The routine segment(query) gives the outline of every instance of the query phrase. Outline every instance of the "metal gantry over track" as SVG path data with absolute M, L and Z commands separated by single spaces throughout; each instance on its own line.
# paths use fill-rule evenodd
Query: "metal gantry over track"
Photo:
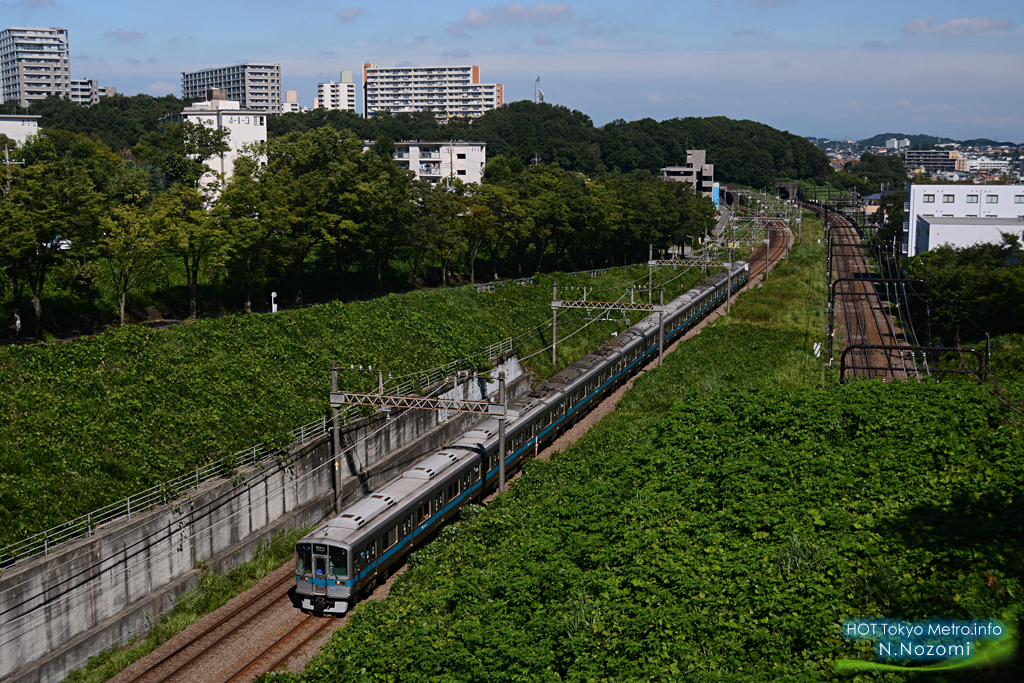
M 587 301 L 584 293 L 584 299 L 567 301 L 558 299 L 557 280 L 552 284 L 552 365 L 557 367 L 557 314 L 559 309 L 583 309 L 589 312 L 595 309 L 607 312 L 614 310 L 621 311 L 634 311 L 655 312 L 659 313 L 659 355 L 658 364 L 661 365 L 663 359 L 664 325 L 664 285 L 659 286 L 660 298 L 660 303 L 656 304 L 633 301 L 628 302 L 622 301 L 609 302 L 603 301 Z M 633 290 L 631 290 L 631 300 L 633 297 Z M 650 289 L 648 289 L 648 297 L 650 297 Z
M 499 492 L 505 492 L 505 432 L 506 422 L 510 415 L 515 418 L 515 413 L 508 411 L 507 406 L 504 371 L 498 372 L 498 403 L 492 401 L 438 398 L 407 394 L 394 394 L 355 392 L 342 392 L 338 390 L 338 364 L 332 361 L 331 368 L 332 385 L 330 400 L 334 423 L 334 478 L 336 497 L 335 503 L 336 513 L 340 514 L 341 488 L 340 462 L 338 457 L 340 453 L 339 408 L 344 405 L 361 405 L 377 407 L 387 413 L 393 408 L 471 413 L 480 415 L 497 417 L 499 425 Z

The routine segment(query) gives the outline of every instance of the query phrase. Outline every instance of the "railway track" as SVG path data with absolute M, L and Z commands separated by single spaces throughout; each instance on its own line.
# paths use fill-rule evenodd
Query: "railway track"
M 289 566 L 285 575 L 233 607 L 171 650 L 139 670 L 127 669 L 114 680 L 118 683 L 158 683 L 199 680 L 234 682 L 249 679 L 272 670 L 296 654 L 334 623 L 334 619 L 308 617 L 294 609 L 289 592 L 294 583 L 294 574 Z M 260 624 L 258 638 L 254 636 L 255 624 Z M 243 653 L 242 658 L 238 656 L 239 644 Z
M 911 353 L 902 351 L 897 347 L 909 345 L 902 331 L 897 328 L 889 314 L 888 304 L 879 297 L 875 283 L 866 279 L 874 276 L 857 226 L 844 216 L 827 210 L 828 242 L 833 272 L 833 311 L 844 350 L 860 346 L 882 346 L 891 348 L 873 349 L 853 348 L 847 356 L 846 366 L 854 376 L 890 381 L 896 379 L 903 380 L 919 376 Z
M 289 660 L 334 626 L 343 624 L 345 620 L 306 615 L 293 608 L 289 593 L 294 581 L 294 573 L 290 562 L 279 570 L 287 573 L 209 623 L 154 661 L 145 665 L 141 662 L 127 669 L 114 679 L 111 683 L 162 683 L 184 681 L 201 681 L 231 683 L 246 681 L 273 670 Z M 766 263 L 773 267 L 788 253 L 790 234 L 780 228 L 769 230 L 770 242 L 757 248 L 751 256 L 751 282 L 756 274 L 764 274 Z M 246 644 L 244 657 L 238 655 L 239 641 Z M 271 619 L 272 611 L 281 614 Z

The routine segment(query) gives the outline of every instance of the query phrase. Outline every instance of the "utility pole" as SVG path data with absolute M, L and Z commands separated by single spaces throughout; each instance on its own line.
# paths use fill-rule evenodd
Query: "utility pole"
M 335 502 L 334 506 L 336 515 L 341 513 L 341 506 L 342 494 L 340 467 L 340 440 L 339 417 L 339 408 L 336 406 L 332 406 L 332 420 L 334 467 L 333 475 L 335 494 Z M 336 361 L 331 361 L 331 393 L 338 393 L 338 365 Z
M 505 374 L 502 370 L 498 375 L 499 389 L 498 401 L 502 406 L 503 412 L 499 420 L 499 493 L 505 492 L 506 462 L 505 430 L 507 415 L 507 411 L 505 387 Z

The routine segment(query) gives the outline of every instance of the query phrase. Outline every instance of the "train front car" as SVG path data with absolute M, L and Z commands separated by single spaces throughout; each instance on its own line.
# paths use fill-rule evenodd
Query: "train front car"
M 349 548 L 338 544 L 326 543 L 318 539 L 308 537 L 296 543 L 296 593 L 300 596 L 302 609 L 313 613 L 344 614 L 350 607 L 352 590 L 347 578 L 351 575 L 350 560 L 351 554 Z

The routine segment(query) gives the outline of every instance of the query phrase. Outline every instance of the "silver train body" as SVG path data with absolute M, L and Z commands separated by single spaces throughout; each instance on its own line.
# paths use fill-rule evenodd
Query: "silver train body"
M 488 418 L 444 448 L 423 459 L 401 475 L 299 540 L 296 545 L 296 588 L 303 610 L 319 613 L 344 614 L 361 595 L 367 594 L 413 550 L 428 541 L 467 504 L 479 501 L 498 486 L 498 419 Z M 510 418 L 506 426 L 506 471 L 514 472 L 530 454 L 547 443 L 658 354 L 658 314 L 652 314 L 530 392 L 509 404 Z M 727 275 L 725 270 L 669 303 L 664 314 L 664 341 L 666 345 L 684 333 L 726 299 Z M 734 293 L 749 279 L 749 263 L 732 263 L 732 286 Z

